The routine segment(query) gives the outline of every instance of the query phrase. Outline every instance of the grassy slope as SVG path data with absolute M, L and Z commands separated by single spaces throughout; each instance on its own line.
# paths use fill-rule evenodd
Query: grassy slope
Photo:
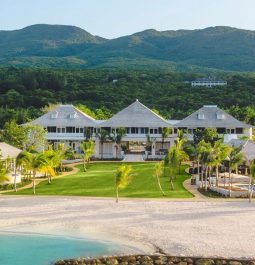
M 115 191 L 114 187 L 115 179 L 114 180 L 116 169 L 122 163 L 96 163 L 90 165 L 87 172 L 83 172 L 82 166 L 77 166 L 80 168 L 80 172 L 59 179 L 53 180 L 52 184 L 48 184 L 46 180 L 37 186 L 37 195 L 69 195 L 111 197 L 115 196 Z M 153 198 L 162 197 L 155 178 L 153 175 L 153 170 L 156 163 L 134 163 L 132 164 L 135 175 L 128 187 L 120 191 L 120 197 Z M 170 190 L 169 177 L 161 177 L 162 186 L 166 193 L 168 198 L 188 198 L 193 196 L 189 192 L 185 190 L 182 184 L 184 180 L 190 176 L 184 172 L 185 166 L 182 166 L 181 175 L 178 175 L 176 180 L 174 181 L 175 191 Z M 30 189 L 19 191 L 17 194 L 31 194 L 32 190 Z

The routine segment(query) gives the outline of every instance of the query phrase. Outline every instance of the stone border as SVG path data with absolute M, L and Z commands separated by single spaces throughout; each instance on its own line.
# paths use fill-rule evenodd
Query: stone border
M 84 258 L 61 260 L 57 261 L 54 265 L 140 265 L 199 265 L 255 265 L 255 260 L 235 259 L 217 258 L 185 257 L 181 257 L 162 255 L 129 255 L 127 256 L 114 256 L 110 257 L 90 258 Z

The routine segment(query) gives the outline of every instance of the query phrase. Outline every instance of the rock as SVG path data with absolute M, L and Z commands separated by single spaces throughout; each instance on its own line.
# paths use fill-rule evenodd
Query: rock
M 221 260 L 216 260 L 216 265 L 226 265 L 227 263 L 227 261 L 226 260 L 220 259 Z
M 246 264 L 249 265 L 255 265 L 255 261 L 250 261 Z
M 181 259 L 177 257 L 170 257 L 169 256 L 168 261 L 172 262 L 176 264 L 182 261 L 181 260 Z
M 215 264 L 214 260 L 210 259 L 200 259 L 196 260 L 195 264 L 198 265 L 211 265 Z
M 167 262 L 168 261 L 166 257 L 162 256 L 157 256 L 159 257 L 155 258 L 154 263 L 156 265 L 165 265 Z
M 185 261 L 182 261 L 177 264 L 179 265 L 187 265 L 189 264 Z
M 142 265 L 153 265 L 153 261 L 151 257 L 147 256 L 142 256 L 141 258 L 140 256 L 139 263 Z
M 229 261 L 228 264 L 231 265 L 242 265 L 242 263 L 238 261 Z

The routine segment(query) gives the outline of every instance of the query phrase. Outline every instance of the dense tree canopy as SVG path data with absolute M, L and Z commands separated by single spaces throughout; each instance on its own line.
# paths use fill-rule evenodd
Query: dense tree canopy
M 175 73 L 164 71 L 134 70 L 118 70 L 114 69 L 98 70 L 75 70 L 19 69 L 11 67 L 0 69 L 0 123 L 2 128 L 5 122 L 11 119 L 15 119 L 19 123 L 23 123 L 35 118 L 43 113 L 42 109 L 49 104 L 65 103 L 73 104 L 94 117 L 101 119 L 109 118 L 113 114 L 130 104 L 137 98 L 143 103 L 150 108 L 159 110 L 161 115 L 170 119 L 181 119 L 198 109 L 205 104 L 216 104 L 220 107 L 226 109 L 236 117 L 249 123 L 255 124 L 255 74 L 239 74 L 223 73 L 217 76 L 228 81 L 228 86 L 222 87 L 207 88 L 203 87 L 191 87 L 189 81 L 193 80 L 204 75 L 192 73 Z

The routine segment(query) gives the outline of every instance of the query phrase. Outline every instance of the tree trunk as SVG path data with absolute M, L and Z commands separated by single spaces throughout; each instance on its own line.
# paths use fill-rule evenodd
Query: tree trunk
M 83 161 L 83 168 L 85 173 L 87 171 L 86 166 L 86 162 L 84 158 Z
M 157 174 L 157 180 L 159 188 L 163 196 L 165 196 L 165 194 L 162 188 L 159 177 Z
M 35 194 L 35 181 L 36 171 L 33 171 L 33 194 Z
M 17 167 L 15 167 L 14 172 L 14 191 L 17 192 Z
M 116 203 L 118 203 L 119 194 L 118 193 L 118 188 L 116 188 Z
M 173 180 L 172 173 L 170 176 L 170 181 L 171 189 L 174 190 Z
M 220 186 L 219 185 L 219 168 L 220 167 L 216 166 L 216 187 Z
M 101 144 L 101 160 L 103 160 L 103 141 Z
M 205 175 L 205 191 L 207 191 L 207 180 L 208 170 L 208 166 L 206 166 Z
M 253 194 L 254 182 L 252 178 L 250 181 L 251 184 L 249 190 L 249 203 L 253 202 L 252 201 Z
M 231 170 L 229 167 L 229 181 L 228 185 L 229 193 L 229 197 L 231 197 L 231 184 L 230 186 L 231 180 Z

